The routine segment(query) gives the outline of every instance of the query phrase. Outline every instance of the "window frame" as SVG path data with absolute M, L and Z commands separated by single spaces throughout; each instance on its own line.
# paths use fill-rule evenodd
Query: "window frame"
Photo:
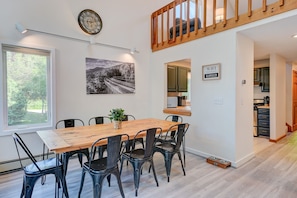
M 54 127 L 54 123 L 56 112 L 56 101 L 55 92 L 56 88 L 55 81 L 55 49 L 46 47 L 37 46 L 22 44 L 7 42 L 0 42 L 0 49 L 1 53 L 0 60 L 1 61 L 0 68 L 0 84 L 1 82 L 0 91 L 0 113 L 0 129 L 0 136 L 10 135 L 15 132 L 22 133 L 30 133 L 35 132 L 38 130 L 42 130 L 51 129 Z M 35 124 L 8 126 L 7 113 L 8 115 L 7 98 L 7 93 L 6 64 L 4 64 L 4 59 L 3 46 L 5 45 L 14 48 L 29 48 L 35 50 L 48 51 L 49 55 L 47 73 L 47 84 L 48 116 L 48 123 Z

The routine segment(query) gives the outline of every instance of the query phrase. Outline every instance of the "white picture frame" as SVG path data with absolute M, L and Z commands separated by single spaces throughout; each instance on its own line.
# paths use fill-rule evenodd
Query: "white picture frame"
M 217 80 L 221 79 L 221 64 L 219 63 L 215 63 L 217 64 L 203 65 L 202 68 L 202 79 L 205 80 Z

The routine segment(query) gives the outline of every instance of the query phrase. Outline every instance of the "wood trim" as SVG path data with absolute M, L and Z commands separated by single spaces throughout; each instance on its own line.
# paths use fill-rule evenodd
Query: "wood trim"
M 284 134 L 284 135 L 280 137 L 275 140 L 273 139 L 269 139 L 269 142 L 273 142 L 276 143 L 285 137 L 286 137 L 286 134 Z
M 163 109 L 163 113 L 168 114 L 182 115 L 187 116 L 191 116 L 191 110 L 183 107 L 179 107 L 175 108 L 167 108 Z

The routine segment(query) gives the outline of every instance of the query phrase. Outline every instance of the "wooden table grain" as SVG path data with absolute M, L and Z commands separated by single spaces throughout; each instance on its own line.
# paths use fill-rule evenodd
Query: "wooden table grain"
M 143 119 L 127 121 L 122 122 L 122 129 L 114 129 L 112 123 L 95 125 L 87 126 L 74 127 L 59 129 L 47 130 L 37 131 L 37 133 L 49 150 L 54 152 L 57 154 L 91 147 L 93 142 L 100 138 L 121 134 L 128 134 L 130 139 L 134 137 L 138 131 L 145 129 L 157 127 L 161 127 L 163 132 L 167 130 L 173 125 L 178 123 L 170 121 L 152 118 L 147 119 Z

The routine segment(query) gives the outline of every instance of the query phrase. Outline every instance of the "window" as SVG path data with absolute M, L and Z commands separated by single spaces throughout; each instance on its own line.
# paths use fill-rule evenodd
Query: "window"
M 53 91 L 53 58 L 54 50 L 48 50 L 25 47 L 2 44 L 2 58 L 3 66 L 2 71 L 3 86 L 2 90 L 3 100 L 3 116 L 2 122 L 3 124 L 3 131 L 19 130 L 26 131 L 31 131 L 35 129 L 48 127 L 52 127 Z

